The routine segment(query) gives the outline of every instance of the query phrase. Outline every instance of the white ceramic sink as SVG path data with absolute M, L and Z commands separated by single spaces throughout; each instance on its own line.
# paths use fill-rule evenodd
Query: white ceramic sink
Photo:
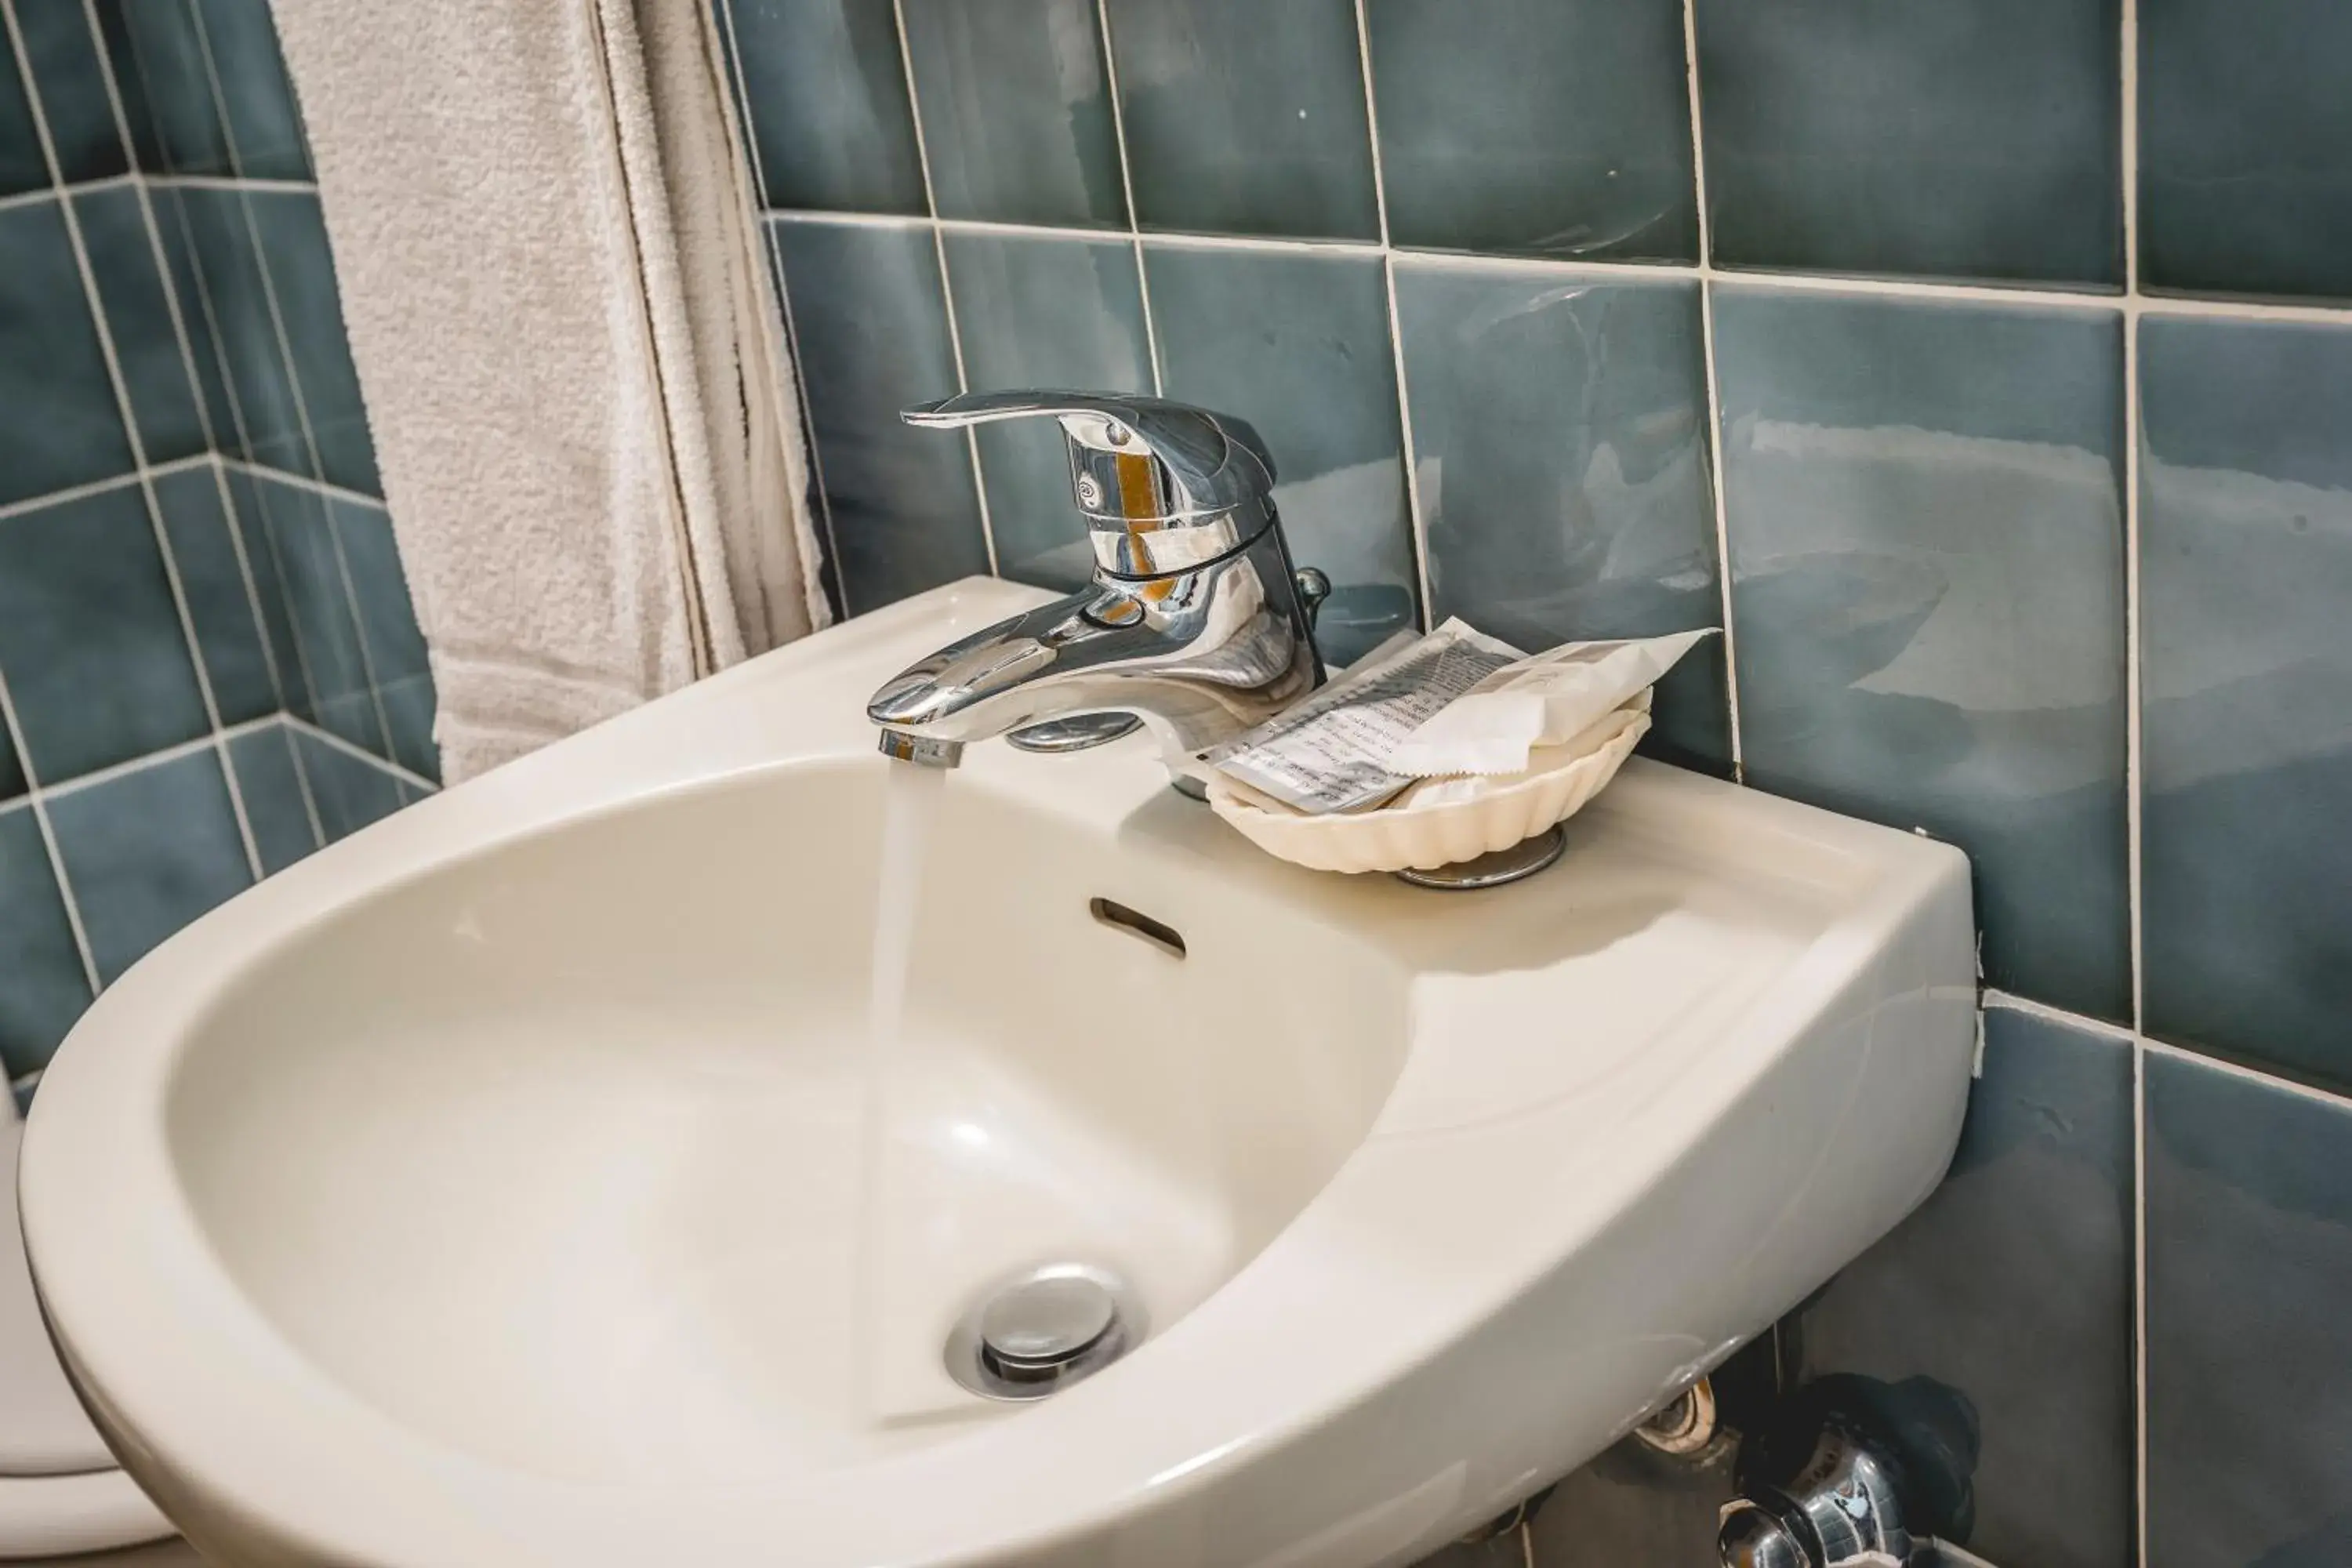
M 227 1561 L 421 1565 L 1113 1563 L 1166 1568 L 1404 1563 L 1585 1459 L 1836 1271 L 1926 1195 L 1954 1147 L 1971 1066 L 1973 982 L 1966 862 L 1949 848 L 1640 761 L 1575 821 L 1560 864 L 1517 888 L 1455 895 L 1284 868 L 1175 794 L 1145 737 L 1066 758 L 976 746 L 932 799 L 878 1201 L 867 1206 L 868 992 L 887 770 L 861 713 L 870 689 L 917 655 L 1043 596 L 975 579 L 814 637 L 401 814 L 268 881 L 170 941 L 99 1000 L 46 1076 L 26 1137 L 21 1200 L 34 1268 L 68 1366 L 127 1466 L 202 1546 Z M 1070 1259 L 1123 1275 L 1141 1311 L 1142 1343 L 1091 1379 L 1028 1405 L 982 1400 L 950 1378 L 941 1346 L 970 1303 L 1015 1270 Z M 1093 913 L 1108 899 L 1181 933 L 1181 957 Z

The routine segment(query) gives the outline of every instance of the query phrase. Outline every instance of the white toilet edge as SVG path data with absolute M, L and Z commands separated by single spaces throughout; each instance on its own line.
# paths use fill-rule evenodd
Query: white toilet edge
M 113 1469 L 58 1476 L 0 1478 L 0 1562 L 96 1552 L 142 1544 L 173 1536 L 175 1528 L 124 1471 Z

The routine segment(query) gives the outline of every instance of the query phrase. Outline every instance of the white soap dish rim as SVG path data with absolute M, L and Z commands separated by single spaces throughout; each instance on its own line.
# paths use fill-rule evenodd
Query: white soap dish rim
M 1502 788 L 1475 799 L 1316 816 L 1267 809 L 1250 798 L 1245 787 L 1211 770 L 1207 801 L 1215 814 L 1270 856 L 1311 869 L 1351 874 L 1433 869 L 1499 852 L 1548 830 L 1578 812 L 1605 787 L 1650 728 L 1650 689 L 1645 689 L 1557 751 L 1559 758 Z

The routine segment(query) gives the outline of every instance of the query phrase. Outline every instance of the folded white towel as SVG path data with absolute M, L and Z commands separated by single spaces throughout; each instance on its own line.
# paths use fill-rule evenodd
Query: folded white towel
M 439 695 L 436 730 L 446 778 L 459 780 L 824 624 L 798 411 L 710 7 L 700 0 L 439 0 L 422 5 L 278 0 L 274 9 L 303 109 L 385 492 Z

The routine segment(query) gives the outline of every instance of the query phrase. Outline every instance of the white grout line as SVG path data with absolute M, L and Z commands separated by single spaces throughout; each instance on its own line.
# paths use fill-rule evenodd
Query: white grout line
M 103 479 L 65 488 L 0 506 L 0 522 L 52 507 L 94 497 L 139 483 L 143 470 L 135 466 L 131 470 Z M 210 455 L 202 454 L 159 466 L 144 471 L 159 477 L 201 465 Z
M 2137 1037 L 2130 1026 L 2078 1014 L 2041 1002 L 1988 986 L 1981 989 L 1981 1005 L 1987 1009 L 2000 1009 L 2032 1016 L 2081 1032 L 2098 1035 L 2122 1044 L 2134 1044 Z
M 267 194 L 317 194 L 319 187 L 314 181 L 215 175 L 169 174 L 150 176 L 156 184 L 163 187 Z M 237 156 L 233 137 L 224 125 L 224 141 L 234 162 Z
M 58 199 L 60 195 L 77 197 L 134 185 L 141 177 L 135 174 L 126 174 L 97 179 L 60 184 L 51 184 L 0 197 L 0 214 Z
M 909 38 L 905 23 L 903 0 L 892 0 L 893 17 L 908 101 L 918 160 L 940 285 L 943 310 L 959 394 L 970 392 L 952 284 L 938 207 Z M 988 570 L 992 576 L 1002 574 L 978 442 L 977 427 L 969 426 L 963 431 L 975 494 Z
M 2148 1568 L 2148 1419 L 2146 1031 L 2143 880 L 2144 767 L 2141 589 L 2142 570 L 2139 348 L 2140 293 L 2138 226 L 2137 0 L 2121 0 L 2118 71 L 2121 120 L 2119 154 L 2126 304 L 2122 326 L 2124 385 L 2125 668 L 2126 733 L 2127 915 L 2133 1029 L 2134 1505 L 2138 1563 Z
M 48 121 L 46 100 L 27 68 L 24 72 L 31 117 L 59 208 L 124 435 L 137 470 L 137 481 L 184 638 L 184 647 L 195 680 L 212 744 L 223 775 L 250 874 L 257 882 L 263 874 L 258 847 L 234 770 L 220 739 L 222 718 L 147 458 L 145 443 L 75 204 L 65 198 L 66 186 Z M 15 8 L 16 0 L 0 0 L 19 60 L 26 62 Z M 104 42 L 94 14 L 84 6 L 91 47 L 104 59 Z
M 431 794 L 438 794 L 442 786 L 396 763 L 378 755 L 311 721 L 291 713 L 277 716 L 291 730 L 305 733 L 324 744 L 352 758 L 368 763 L 404 783 Z
M 1146 261 L 1139 215 L 1136 203 L 1108 0 L 1096 0 L 1098 42 L 1105 68 L 1105 89 L 1110 107 L 1123 199 L 1128 217 L 1128 229 L 1137 277 L 1152 395 L 1164 397 L 1164 373 Z
M 822 520 L 836 593 L 846 611 L 846 597 L 840 582 L 840 552 L 805 373 L 805 368 L 781 254 L 763 211 L 758 217 L 786 342 L 794 395 L 818 512 Z M 747 81 L 742 73 L 742 52 L 735 26 L 733 0 L 718 0 L 719 20 L 725 33 L 735 99 L 730 108 L 738 118 L 755 186 L 755 205 L 764 207 L 767 185 Z
M 228 455 L 221 455 L 224 466 L 249 478 L 279 481 L 293 488 L 352 505 L 385 510 L 387 505 L 383 498 L 301 474 Z
M 1419 626 L 1425 631 L 1436 624 L 1431 577 L 1428 528 L 1419 481 L 1419 468 L 1403 349 L 1385 183 L 1385 170 L 1379 130 L 1376 87 L 1370 56 L 1365 0 L 1355 0 L 1354 16 L 1376 202 L 1382 292 L 1391 353 L 1391 368 L 1398 409 L 1401 457 L 1403 465 L 1409 543 L 1413 559 Z
M 2226 1076 L 2278 1091 L 2340 1111 L 2352 1112 L 2352 1092 L 2330 1089 L 2281 1076 L 2264 1069 L 2176 1045 L 2147 1035 L 2141 1037 L 2143 1057 L 2159 1057 L 2209 1068 Z
M 275 713 L 231 725 L 77 775 L 68 780 L 42 786 L 37 793 L 45 802 L 65 798 L 118 780 L 153 765 L 184 760 L 267 727 L 279 717 Z
M 284 747 L 297 783 L 306 818 L 311 833 L 313 849 L 323 848 L 328 841 L 313 788 L 289 726 L 295 721 L 289 712 L 282 712 L 275 717 L 278 719 L 279 743 Z
M 1744 748 L 1734 611 L 1733 564 L 1728 535 L 1727 458 L 1724 447 L 1720 385 L 1716 341 L 1715 290 L 1711 250 L 1711 216 L 1708 205 L 1694 0 L 1683 0 L 1687 96 L 1692 142 L 1701 314 L 1703 375 L 1706 405 L 1707 474 L 1711 493 L 1719 585 L 1733 781 L 1744 783 Z

